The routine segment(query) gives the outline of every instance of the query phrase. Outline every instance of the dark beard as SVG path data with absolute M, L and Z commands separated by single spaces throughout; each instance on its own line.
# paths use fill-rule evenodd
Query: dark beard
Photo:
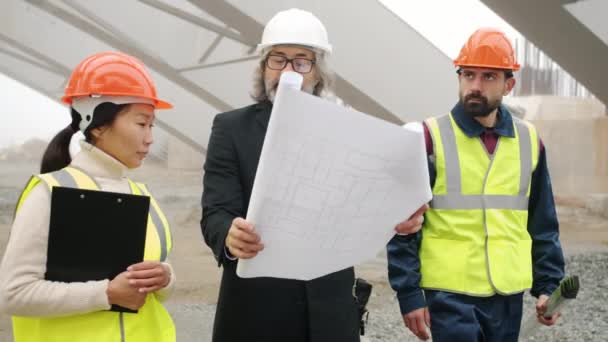
M 464 99 L 461 98 L 461 102 L 463 106 L 465 114 L 471 117 L 486 117 L 495 110 L 501 105 L 501 98 L 489 104 L 487 97 L 482 96 L 480 93 L 473 93 L 464 97 Z M 477 99 L 481 102 L 468 102 L 472 99 Z

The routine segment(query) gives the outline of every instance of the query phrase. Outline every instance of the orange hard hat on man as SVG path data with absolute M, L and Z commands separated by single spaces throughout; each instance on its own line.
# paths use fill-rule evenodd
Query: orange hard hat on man
M 156 109 L 168 109 L 173 107 L 170 103 L 158 99 L 155 86 L 143 63 L 134 57 L 118 52 L 104 52 L 91 55 L 78 64 L 74 70 L 65 89 L 65 93 L 61 100 L 67 104 L 72 105 L 73 99 L 89 96 L 93 97 L 106 96 L 122 96 L 146 99 L 150 101 Z
M 459 55 L 454 61 L 455 65 L 461 67 L 478 67 L 502 69 L 516 71 L 520 69 L 520 65 L 516 62 L 515 53 L 510 41 L 502 31 L 491 28 L 481 28 L 474 32 L 469 38 L 462 48 Z

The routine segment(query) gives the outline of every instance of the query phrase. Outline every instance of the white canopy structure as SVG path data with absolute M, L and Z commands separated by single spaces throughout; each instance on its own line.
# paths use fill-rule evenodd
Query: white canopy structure
M 217 113 L 249 104 L 252 74 L 258 59 L 255 49 L 265 24 L 277 11 L 297 7 L 314 12 L 327 27 L 334 50 L 330 63 L 336 72 L 336 93 L 354 108 L 392 122 L 400 123 L 442 113 L 457 100 L 457 85 L 451 60 L 431 43 L 377 0 L 296 1 L 292 0 L 115 0 L 95 1 L 73 0 L 5 0 L 0 3 L 0 72 L 58 100 L 72 68 L 87 55 L 104 50 L 119 50 L 139 57 L 152 71 L 160 94 L 175 104 L 175 109 L 159 112 L 158 126 L 204 155 L 213 117 Z M 600 16 L 608 11 L 605 0 L 570 1 L 564 0 L 509 1 L 482 0 L 581 82 L 601 101 L 608 104 L 608 88 L 601 85 L 608 75 L 605 63 L 608 58 L 608 24 Z
M 160 94 L 175 104 L 175 110 L 159 112 L 159 126 L 204 154 L 213 117 L 217 113 L 249 104 L 252 74 L 258 59 L 255 48 L 260 39 L 264 24 L 278 11 L 296 6 L 314 12 L 327 27 L 331 42 L 335 48 L 331 63 L 336 73 L 336 93 L 354 108 L 395 123 L 418 119 L 444 111 L 452 106 L 457 97 L 457 86 L 450 60 L 439 50 L 376 0 L 345 1 L 310 1 L 304 2 L 281 0 L 250 1 L 196 0 L 117 0 L 95 1 L 61 0 L 9 0 L 0 2 L 0 71 L 54 99 L 59 98 L 71 70 L 85 56 L 99 51 L 118 50 L 137 56 L 151 69 Z

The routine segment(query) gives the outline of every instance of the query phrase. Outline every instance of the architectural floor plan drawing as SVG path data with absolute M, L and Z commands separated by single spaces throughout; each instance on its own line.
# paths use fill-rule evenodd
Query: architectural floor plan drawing
M 281 88 L 277 95 L 260 159 L 249 207 L 247 220 L 254 223 L 266 248 L 253 259 L 239 261 L 237 272 L 240 277 L 266 276 L 308 280 L 357 264 L 376 255 L 392 237 L 395 225 L 408 217 L 431 198 L 424 141 L 421 132 L 403 128 L 293 89 Z

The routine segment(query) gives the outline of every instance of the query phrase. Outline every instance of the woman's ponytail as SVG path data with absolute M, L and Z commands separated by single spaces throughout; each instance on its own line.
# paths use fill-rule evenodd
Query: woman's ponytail
M 74 109 L 71 109 L 72 122 L 66 127 L 53 137 L 46 149 L 43 156 L 41 164 L 40 173 L 46 173 L 53 172 L 61 169 L 67 166 L 71 163 L 71 158 L 69 148 L 72 136 L 79 130 L 80 116 Z

